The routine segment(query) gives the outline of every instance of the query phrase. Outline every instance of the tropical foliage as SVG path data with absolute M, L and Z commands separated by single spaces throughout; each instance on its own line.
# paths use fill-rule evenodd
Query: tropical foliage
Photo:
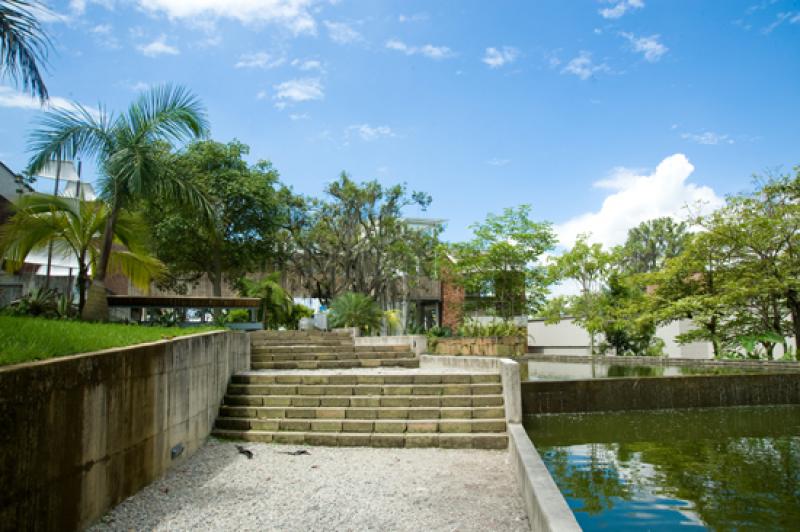
M 42 69 L 46 61 L 50 47 L 50 42 L 35 15 L 35 11 L 46 12 L 47 8 L 38 1 L 20 0 L 0 0 L 0 79 L 9 78 L 20 85 L 26 91 L 44 101 L 48 99 L 48 93 L 42 74 Z
M 34 154 L 29 163 L 27 173 L 34 175 L 55 158 L 73 159 L 79 156 L 97 159 L 101 195 L 109 206 L 97 266 L 93 271 L 93 282 L 81 315 L 87 320 L 104 320 L 108 318 L 105 284 L 111 254 L 115 228 L 122 211 L 136 207 L 137 202 L 149 198 L 172 198 L 206 211 L 207 204 L 201 192 L 183 180 L 181 176 L 167 171 L 163 155 L 163 143 L 185 141 L 205 134 L 207 130 L 205 111 L 198 100 L 186 89 L 165 85 L 149 89 L 130 105 L 126 112 L 116 115 L 102 108 L 96 113 L 76 103 L 72 109 L 54 108 L 45 113 L 30 137 L 30 149 Z
M 383 315 L 379 305 L 370 297 L 360 293 L 348 292 L 335 298 L 331 304 L 329 316 L 329 325 L 334 328 L 349 327 L 356 327 L 369 336 L 378 332 L 381 326 Z
M 45 251 L 52 242 L 54 256 L 74 257 L 78 265 L 79 310 L 83 308 L 89 272 L 96 268 L 100 257 L 103 233 L 111 210 L 101 201 L 89 202 L 46 195 L 32 194 L 21 197 L 14 205 L 14 213 L 8 221 L 0 227 L 0 258 L 4 259 L 6 269 L 13 272 L 19 269 L 28 255 L 35 251 Z M 113 241 L 116 245 L 111 250 L 108 269 L 112 274 L 119 273 L 127 276 L 136 287 L 146 292 L 152 280 L 163 274 L 165 265 L 148 254 L 146 225 L 138 217 L 122 211 L 114 227 Z

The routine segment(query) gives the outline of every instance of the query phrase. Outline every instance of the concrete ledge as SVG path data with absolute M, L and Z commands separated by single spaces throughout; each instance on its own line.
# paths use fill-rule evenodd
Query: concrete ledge
M 509 443 L 509 453 L 532 531 L 541 531 L 568 532 L 581 530 L 574 515 L 548 471 L 522 425 L 517 423 L 508 424 Z
M 630 377 L 582 380 L 540 381 L 530 381 L 522 383 L 522 393 L 525 414 L 548 414 L 611 411 L 766 405 L 800 404 L 800 373 L 761 373 L 763 374 L 705 375 L 634 378 Z
M 162 475 L 168 468 L 187 459 L 203 442 L 211 430 L 231 375 L 249 368 L 250 345 L 247 333 L 223 331 L 186 336 L 155 342 L 4 367 L 0 371 L 0 530 L 76 530 L 83 529 L 107 510 Z
M 493 357 L 479 356 L 475 357 L 465 356 L 420 355 L 420 369 L 449 368 L 454 368 L 481 371 L 489 371 L 500 373 L 503 387 L 503 395 L 507 423 L 522 423 L 522 411 L 520 369 L 519 363 L 509 359 Z
M 418 357 L 427 351 L 427 337 L 424 335 L 399 335 L 395 336 L 382 336 L 354 337 L 354 346 L 385 346 L 408 345 L 411 351 Z

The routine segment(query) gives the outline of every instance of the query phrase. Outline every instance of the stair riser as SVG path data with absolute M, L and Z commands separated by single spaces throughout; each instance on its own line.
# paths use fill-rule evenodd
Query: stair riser
M 419 367 L 419 360 L 415 359 L 398 359 L 370 360 L 366 359 L 364 360 L 354 360 L 324 361 L 319 362 L 309 361 L 285 362 L 265 362 L 261 363 L 255 362 L 251 364 L 252 369 L 281 370 L 306 369 L 310 370 L 317 369 L 339 369 L 362 368 L 389 367 L 400 367 L 415 368 Z
M 339 446 L 343 447 L 352 446 L 392 448 L 412 448 L 429 447 L 471 449 L 506 449 L 508 445 L 508 437 L 504 434 L 437 434 L 415 433 L 393 434 L 345 433 L 274 432 L 259 431 L 233 431 L 216 429 L 213 434 L 218 437 L 233 438 L 256 442 L 301 445 Z
M 299 385 L 355 385 L 359 384 L 374 385 L 394 384 L 399 385 L 424 384 L 500 384 L 500 376 L 493 374 L 472 375 L 468 374 L 420 374 L 398 375 L 281 375 L 238 374 L 232 377 L 232 384 L 262 384 L 267 385 L 276 384 Z
M 475 432 L 488 433 L 502 433 L 506 431 L 506 424 L 504 420 L 360 420 L 356 419 L 343 420 L 269 419 L 262 420 L 238 418 L 218 418 L 216 424 L 217 428 L 229 430 L 288 431 L 297 432 L 344 432 L 367 433 L 450 433 L 467 434 Z
M 303 353 L 259 354 L 251 354 L 251 362 L 258 362 L 307 361 L 336 360 L 369 359 L 383 359 L 412 358 L 415 356 L 409 352 L 371 353 L 358 353 L 348 352 L 346 353 L 321 353 L 307 354 Z
M 310 420 L 327 419 L 335 420 L 360 419 L 430 420 L 435 419 L 501 419 L 505 417 L 504 407 L 457 408 L 311 408 L 247 407 L 223 406 L 220 410 L 219 417 L 234 418 L 263 419 L 306 419 Z
M 329 395 L 345 396 L 351 395 L 502 395 L 502 384 L 436 385 L 331 385 L 232 385 L 228 388 L 228 395 L 308 395 L 312 396 Z
M 227 395 L 224 404 L 233 406 L 272 407 L 300 407 L 307 408 L 328 407 L 347 408 L 351 407 L 372 408 L 380 407 L 397 408 L 417 407 L 422 408 L 459 407 L 465 408 L 472 407 L 496 407 L 503 406 L 503 397 L 499 395 L 439 396 L 304 396 L 291 396 Z

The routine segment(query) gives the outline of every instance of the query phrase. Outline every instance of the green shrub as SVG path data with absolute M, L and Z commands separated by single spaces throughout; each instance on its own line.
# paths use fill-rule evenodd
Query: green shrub
M 11 316 L 52 317 L 58 317 L 58 293 L 53 289 L 39 288 L 35 288 L 25 296 L 13 302 L 3 309 L 3 314 Z
M 329 316 L 330 326 L 335 328 L 348 327 L 357 327 L 368 335 L 378 331 L 381 325 L 383 314 L 377 303 L 372 299 L 364 294 L 349 292 L 336 297 L 331 303 Z
M 495 321 L 491 323 L 483 324 L 476 320 L 468 320 L 458 328 L 458 335 L 464 337 L 496 337 L 525 336 L 524 328 L 519 327 L 510 321 Z
M 244 323 L 252 321 L 250 315 L 250 311 L 243 309 L 233 309 L 228 312 L 226 321 L 229 323 Z

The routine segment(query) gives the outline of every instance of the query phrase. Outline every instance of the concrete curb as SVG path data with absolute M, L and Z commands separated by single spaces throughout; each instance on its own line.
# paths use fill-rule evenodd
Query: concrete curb
M 529 521 L 532 531 L 545 531 L 568 532 L 581 530 L 575 517 L 548 471 L 522 425 L 517 423 L 510 423 L 508 427 L 510 456 Z
M 420 368 L 449 368 L 472 369 L 480 371 L 489 371 L 500 373 L 503 387 L 503 394 L 507 423 L 521 423 L 522 419 L 521 385 L 520 380 L 520 369 L 519 364 L 510 359 L 482 356 L 474 356 L 420 355 Z

